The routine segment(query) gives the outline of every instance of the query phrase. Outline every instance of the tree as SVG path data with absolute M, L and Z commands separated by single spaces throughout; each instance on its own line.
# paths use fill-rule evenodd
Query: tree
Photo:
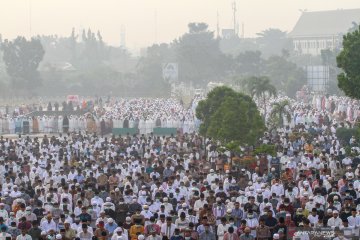
M 75 28 L 73 28 L 71 34 L 70 38 L 69 36 L 69 41 L 68 48 L 70 49 L 71 55 L 70 61 L 74 67 L 75 66 L 78 65 L 77 60 L 77 42 L 78 36 L 75 32 Z
M 294 63 L 289 61 L 283 54 L 282 56 L 271 56 L 266 62 L 264 73 L 265 76 L 268 76 L 272 84 L 276 86 L 278 90 L 284 91 L 288 96 L 293 97 L 295 96 L 297 91 L 301 89 L 306 83 L 306 74 L 304 70 L 300 68 Z
M 347 31 L 349 32 L 353 32 L 359 29 L 360 26 L 359 23 L 353 21 L 352 23 L 352 27 Z
M 338 75 L 338 84 L 339 88 L 343 90 L 346 95 L 353 98 L 360 99 L 360 27 L 356 31 L 348 33 L 343 37 L 343 49 L 337 57 L 337 66 L 344 71 Z
M 246 51 L 244 52 L 239 54 L 234 60 L 234 70 L 236 74 L 243 76 L 259 76 L 263 73 L 264 69 L 265 61 L 261 56 L 261 52 L 259 51 Z
M 140 58 L 137 67 L 138 76 L 141 81 L 140 86 L 142 85 L 149 90 L 150 88 L 154 91 L 158 91 L 158 93 L 163 93 L 170 92 L 170 83 L 163 79 L 162 68 L 162 64 L 168 62 L 174 62 L 174 56 L 173 50 L 170 45 L 164 43 L 159 45 L 156 44 L 152 46 L 147 48 L 146 56 Z
M 267 77 L 264 76 L 260 77 L 250 77 L 246 79 L 245 80 L 245 84 L 247 87 L 249 93 L 252 98 L 257 97 L 262 104 L 264 108 L 264 119 L 266 118 L 267 112 L 266 103 L 269 98 L 276 95 L 277 94 L 276 87 L 270 83 L 270 79 Z
M 228 60 L 220 50 L 218 40 L 215 39 L 213 32 L 208 31 L 208 26 L 204 23 L 190 23 L 188 26 L 190 31 L 179 38 L 181 39 L 174 41 L 173 45 L 175 50 L 177 60 L 179 64 L 179 79 L 184 82 L 193 82 L 195 85 L 204 86 L 209 82 L 222 80 L 224 77 L 226 62 Z
M 86 70 L 94 68 L 99 67 L 99 65 L 104 65 L 105 61 L 109 59 L 109 48 L 105 44 L 99 31 L 96 34 L 89 29 L 88 29 L 87 33 L 84 29 L 82 35 L 82 41 L 83 49 L 78 57 L 79 59 L 75 61 L 78 65 L 77 67 L 83 70 Z
M 277 125 L 279 127 L 284 127 L 284 118 L 286 118 L 287 122 L 290 122 L 291 120 L 290 103 L 288 100 L 284 100 L 284 101 L 273 103 L 272 108 L 270 115 L 270 116 L 272 119 L 276 119 Z
M 282 50 L 285 49 L 290 49 L 291 43 L 291 42 L 286 36 L 287 33 L 278 29 L 270 28 L 256 34 L 260 37 L 258 37 L 257 42 L 259 45 L 260 50 L 266 58 L 272 55 L 277 55 L 281 54 Z
M 196 115 L 202 122 L 200 128 L 200 133 L 213 138 L 222 142 L 223 144 L 234 143 L 241 145 L 248 144 L 255 144 L 259 137 L 264 133 L 265 127 L 264 123 L 254 102 L 249 96 L 239 93 L 227 87 L 217 87 L 210 92 L 205 100 L 200 101 L 196 111 Z
M 24 90 L 34 90 L 41 85 L 41 79 L 37 69 L 44 56 L 45 52 L 41 43 L 39 39 L 32 38 L 29 42 L 23 37 L 17 37 L 14 41 L 10 42 L 6 42 L 2 44 L 3 54 L 3 59 L 6 66 L 6 70 L 12 81 L 11 82 L 12 87 L 17 90 L 21 89 Z

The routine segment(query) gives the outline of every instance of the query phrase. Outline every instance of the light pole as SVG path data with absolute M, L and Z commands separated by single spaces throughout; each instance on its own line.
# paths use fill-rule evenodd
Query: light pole
M 31 40 L 32 34 L 32 0 L 29 0 L 29 36 Z

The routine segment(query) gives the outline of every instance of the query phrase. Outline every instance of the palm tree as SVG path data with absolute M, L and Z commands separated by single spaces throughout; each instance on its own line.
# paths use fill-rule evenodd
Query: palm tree
M 263 77 L 252 77 L 248 78 L 245 80 L 245 84 L 247 87 L 248 91 L 252 98 L 256 97 L 263 104 L 264 110 L 264 119 L 266 118 L 267 112 L 266 103 L 268 99 L 269 98 L 277 95 L 277 91 L 275 86 L 270 83 L 270 79 L 265 76 L 261 76 Z
M 283 127 L 284 125 L 284 117 L 286 117 L 287 121 L 290 122 L 291 120 L 290 106 L 290 102 L 287 100 L 282 100 L 284 101 L 273 103 L 272 106 L 273 106 L 270 116 L 273 119 L 277 119 L 277 124 L 279 127 Z
M 353 32 L 357 30 L 359 30 L 360 25 L 358 25 L 360 24 L 354 21 L 352 23 L 352 27 L 347 31 L 352 32 Z

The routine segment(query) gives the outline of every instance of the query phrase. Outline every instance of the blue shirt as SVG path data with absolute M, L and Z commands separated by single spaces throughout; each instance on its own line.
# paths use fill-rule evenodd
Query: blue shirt
M 75 178 L 76 179 L 78 183 L 82 183 L 84 180 L 84 176 L 80 175 L 76 175 Z
M 111 235 L 114 231 L 114 230 L 119 226 L 114 222 L 111 226 L 108 222 L 105 226 L 105 228 Z

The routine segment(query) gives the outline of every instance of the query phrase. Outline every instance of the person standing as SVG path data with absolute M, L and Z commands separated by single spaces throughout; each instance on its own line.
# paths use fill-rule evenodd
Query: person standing
M 223 240 L 239 240 L 239 236 L 234 232 L 234 227 L 229 227 L 227 232 L 224 235 Z
M 249 233 L 251 233 L 251 229 L 248 227 L 247 226 L 244 230 L 244 233 L 240 236 L 240 240 L 253 240 L 256 238 L 251 234 Z
M 202 232 L 199 236 L 199 240 L 214 240 L 216 239 L 215 235 L 211 230 L 210 232 L 210 227 L 207 223 L 205 226 L 204 224 L 205 229 L 204 232 Z
M 167 217 L 166 219 L 166 223 L 162 224 L 161 229 L 161 234 L 163 237 L 167 237 L 169 239 L 173 236 L 175 231 L 176 225 L 172 223 L 172 219 L 171 217 Z
M 63 129 L 63 133 L 68 133 L 69 129 L 69 120 L 67 116 L 65 115 L 63 119 L 62 125 Z
M 270 238 L 271 234 L 270 228 L 269 227 L 265 225 L 265 219 L 261 218 L 259 221 L 259 225 L 260 226 L 256 227 L 256 232 L 257 240 L 266 240 Z
M 28 233 L 27 235 L 27 230 L 26 228 L 22 228 L 21 230 L 21 234 L 16 237 L 16 240 L 32 240 L 32 238 Z

